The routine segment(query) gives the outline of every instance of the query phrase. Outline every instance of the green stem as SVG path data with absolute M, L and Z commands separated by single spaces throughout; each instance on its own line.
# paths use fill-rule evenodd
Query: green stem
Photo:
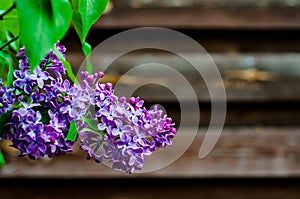
M 6 46 L 10 45 L 10 44 L 20 38 L 18 37 L 20 36 L 18 36 L 14 38 L 4 44 L 0 47 L 0 51 L 4 49 Z
M 13 5 L 11 7 L 1 14 L 0 15 L 0 20 L 3 20 L 3 17 L 11 11 L 16 7 L 16 5 L 14 2 Z

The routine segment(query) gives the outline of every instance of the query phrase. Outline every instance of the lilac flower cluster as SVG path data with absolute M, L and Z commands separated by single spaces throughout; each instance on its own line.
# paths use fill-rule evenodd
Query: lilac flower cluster
M 97 162 L 101 162 L 105 159 L 111 162 L 113 168 L 122 170 L 129 173 L 142 168 L 145 160 L 145 156 L 151 154 L 158 149 L 172 144 L 171 139 L 177 134 L 172 119 L 168 117 L 156 106 L 148 111 L 143 105 L 143 100 L 132 97 L 128 100 L 124 97 L 116 97 L 112 84 L 108 83 L 101 83 L 97 80 L 105 75 L 101 72 L 90 75 L 86 72 L 80 72 L 82 82 L 78 85 L 71 85 L 69 81 L 62 78 L 66 73 L 64 66 L 52 50 L 30 74 L 28 59 L 25 55 L 24 47 L 18 56 L 19 60 L 19 69 L 14 71 L 13 88 L 4 87 L 0 79 L 0 116 L 6 113 L 10 113 L 10 118 L 5 125 L 7 132 L 3 133 L 1 138 L 12 140 L 12 146 L 20 150 L 20 156 L 28 155 L 32 160 L 46 155 L 50 157 L 72 151 L 73 141 L 66 140 L 72 122 L 76 122 L 77 131 L 81 141 L 81 149 L 88 151 L 88 159 L 93 159 Z M 56 47 L 63 55 L 66 49 L 57 42 Z
M 29 158 L 34 159 L 47 155 L 50 157 L 72 151 L 71 147 L 74 142 L 66 141 L 66 138 L 70 124 L 74 119 L 74 115 L 69 114 L 68 108 L 71 103 L 71 99 L 68 93 L 71 89 L 69 80 L 63 80 L 61 76 L 65 74 L 65 69 L 62 63 L 55 54 L 51 51 L 35 69 L 32 74 L 30 73 L 28 59 L 25 55 L 25 51 L 23 47 L 18 56 L 19 60 L 19 70 L 14 70 L 14 75 L 13 88 L 0 88 L 1 96 L 2 105 L 6 110 L 12 110 L 11 103 L 16 107 L 12 112 L 11 120 L 8 123 L 11 132 L 5 132 L 4 137 L 12 141 L 12 146 L 20 150 L 21 152 L 20 156 L 28 155 Z M 57 43 L 56 47 L 61 53 L 65 53 L 65 48 Z
M 86 124 L 80 131 L 79 135 L 82 143 L 81 149 L 88 151 L 88 158 L 94 158 L 96 162 L 100 162 L 104 159 L 108 159 L 112 164 L 112 168 L 122 170 L 130 174 L 135 170 L 141 169 L 144 163 L 145 155 L 149 155 L 158 149 L 172 144 L 171 139 L 175 136 L 176 132 L 172 119 L 163 114 L 162 110 L 159 110 L 156 105 L 151 111 L 142 106 L 144 102 L 138 98 L 131 97 L 127 102 L 125 97 L 118 98 L 114 93 L 113 87 L 110 83 L 102 84 L 95 81 L 96 77 L 101 77 L 104 75 L 89 76 L 87 72 L 82 72 L 81 75 L 83 79 L 81 86 L 82 92 L 94 90 L 87 98 L 92 106 L 91 110 L 87 113 L 92 121 L 100 121 L 98 125 Z M 94 115 L 92 110 L 94 110 Z M 94 82 L 95 84 L 93 89 Z
M 0 77 L 0 115 L 1 115 L 11 110 L 12 110 L 12 106 L 14 103 L 13 93 L 14 89 L 13 88 L 9 88 L 3 85 L 2 79 Z

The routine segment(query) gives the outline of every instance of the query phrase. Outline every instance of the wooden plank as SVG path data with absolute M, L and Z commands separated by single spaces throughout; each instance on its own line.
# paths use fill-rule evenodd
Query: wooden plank
M 236 0 L 177 0 L 173 1 L 167 0 L 121 0 L 123 1 L 117 0 L 112 0 L 112 2 L 115 7 L 122 8 L 126 8 L 130 7 L 132 8 L 155 7 L 153 8 L 162 7 L 168 7 L 166 8 L 175 7 L 299 7 L 300 3 L 299 1 L 274 0 L 242 0 L 244 1 Z
M 179 29 L 178 31 L 194 39 L 210 53 L 224 53 L 228 54 L 249 53 L 289 53 L 293 52 L 298 54 L 300 51 L 300 46 L 299 29 L 234 29 L 201 29 Z M 87 41 L 94 47 L 100 44 L 104 40 L 129 28 L 121 29 L 122 28 L 111 29 L 97 29 L 96 27 L 89 32 Z M 68 32 L 62 43 L 67 46 L 68 52 L 71 50 L 81 52 L 81 46 L 77 35 L 74 29 Z M 128 45 L 128 43 L 124 43 L 124 45 Z M 187 45 L 182 43 L 179 45 Z
M 268 101 L 266 102 L 260 102 L 252 100 L 254 101 L 236 102 L 228 102 L 227 105 L 225 125 L 231 127 L 238 126 L 236 127 L 245 126 L 299 126 L 300 122 L 300 102 L 285 101 L 273 102 Z M 163 103 L 160 101 L 146 101 L 146 107 L 150 107 L 154 104 L 160 104 L 173 119 L 176 124 L 180 124 L 181 117 L 184 117 L 187 121 L 185 124 L 187 127 L 192 125 L 192 122 L 194 118 L 195 110 L 190 108 L 191 109 L 186 110 L 186 114 L 181 114 L 180 107 L 178 103 L 173 103 L 167 102 Z M 199 124 L 202 128 L 208 126 L 211 120 L 211 107 L 210 102 L 203 103 L 201 102 L 199 103 L 200 111 L 200 119 Z M 188 107 L 188 105 L 186 104 L 183 106 Z
M 259 127 L 243 127 L 239 128 L 225 128 L 220 139 L 210 154 L 204 159 L 199 159 L 198 156 L 199 149 L 203 139 L 205 129 L 200 129 L 197 137 L 190 148 L 186 151 L 182 157 L 169 166 L 165 168 L 151 173 L 130 175 L 115 171 L 103 165 L 90 161 L 84 159 L 85 154 L 77 150 L 75 154 L 70 154 L 49 160 L 30 161 L 25 158 L 17 158 L 16 153 L 11 151 L 7 156 L 8 162 L 7 167 L 1 171 L 0 178 L 96 178 L 148 178 L 159 177 L 178 178 L 189 177 L 193 178 L 238 177 L 300 177 L 300 150 L 299 146 L 300 138 L 299 128 L 277 128 L 271 127 L 267 128 Z M 176 149 L 172 149 L 165 155 L 169 156 L 173 154 Z M 183 133 L 189 133 L 188 127 Z
M 106 29 L 111 28 L 121 28 L 125 29 L 137 27 L 144 27 L 151 26 L 158 27 L 177 28 L 200 29 L 299 29 L 300 25 L 299 18 L 300 16 L 299 7 L 288 7 L 256 8 L 254 7 L 238 8 L 198 7 L 194 7 L 192 8 L 150 8 L 128 9 L 114 9 L 109 13 L 105 15 L 95 24 L 94 28 L 102 28 Z
M 227 54 L 211 53 L 210 55 L 216 64 L 223 78 L 223 82 L 217 81 L 213 77 L 206 83 L 214 88 L 212 89 L 218 89 L 221 83 L 224 83 L 227 95 L 228 102 L 243 101 L 261 101 L 265 102 L 270 101 L 300 101 L 300 92 L 299 88 L 300 82 L 300 57 L 299 53 L 275 53 L 271 54 L 263 53 Z M 104 80 L 114 83 L 118 82 L 120 88 L 138 84 L 146 77 L 138 76 L 126 76 L 121 83 L 119 80 L 127 71 L 137 66 L 147 63 L 160 63 L 170 66 L 175 69 L 180 73 L 183 74 L 193 87 L 198 96 L 199 100 L 206 102 L 211 100 L 206 85 L 198 72 L 186 61 L 174 55 L 154 52 L 130 54 L 122 57 L 117 60 L 109 67 Z M 147 101 L 166 102 L 173 102 L 177 101 L 173 93 L 158 85 L 150 85 L 137 90 L 135 94 L 141 96 Z M 147 77 L 149 81 L 160 83 L 164 83 L 166 87 L 173 85 L 174 78 L 162 70 L 154 72 L 164 78 L 163 82 L 155 77 Z M 67 57 L 74 66 L 78 66 L 83 57 L 75 52 L 69 52 Z M 211 64 L 207 62 L 206 56 L 200 57 L 202 70 L 206 70 Z M 187 101 L 191 100 L 186 93 L 188 85 L 175 85 L 180 88 L 180 94 L 187 96 Z M 93 59 L 95 64 L 100 65 L 102 57 L 108 57 L 111 55 L 98 55 Z

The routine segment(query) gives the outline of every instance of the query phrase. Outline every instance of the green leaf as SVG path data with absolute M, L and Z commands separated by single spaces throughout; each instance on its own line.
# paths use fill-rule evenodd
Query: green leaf
M 8 87 L 12 87 L 13 85 L 14 71 L 14 70 L 13 66 L 11 62 L 8 62 L 8 68 L 9 68 L 7 76 L 7 85 Z
M 0 39 L 4 41 L 5 39 L 5 31 L 7 30 L 12 33 L 14 37 L 18 36 L 19 34 L 19 24 L 18 20 L 17 11 L 18 10 L 14 9 L 11 11 L 3 17 L 3 20 L 0 20 Z M 0 0 L 0 14 L 3 13 L 13 5 L 13 1 L 11 0 Z
M 3 52 L 0 52 L 0 68 L 2 73 L 3 71 L 5 74 L 3 74 L 1 73 L 1 77 L 4 78 L 5 75 L 6 75 L 5 71 L 7 71 L 2 67 L 8 68 L 7 76 L 7 80 L 6 82 L 4 81 L 8 87 L 11 87 L 13 83 L 13 76 L 14 70 L 11 59 L 9 53 L 5 52 L 1 51 Z
M 8 52 L 4 51 L 0 51 L 0 79 L 1 77 L 5 86 L 7 82 L 6 82 L 7 80 L 8 66 L 7 60 L 10 59 L 10 56 Z
M 0 0 L 0 9 L 4 9 L 5 10 L 12 6 L 13 5 L 13 1 L 11 0 Z
M 77 83 L 77 80 L 75 75 L 74 74 L 70 63 L 67 61 L 65 59 L 59 50 L 57 50 L 54 46 L 53 50 L 54 52 L 63 64 L 65 67 L 68 75 L 72 82 L 73 81 L 75 83 Z
M 18 20 L 17 13 L 16 9 L 14 9 L 3 18 L 3 20 L 0 20 L 0 39 L 5 40 L 5 31 L 7 30 L 13 34 L 14 36 L 18 36 L 19 32 L 19 25 Z M 0 11 L 3 12 L 3 10 Z
M 1 132 L 0 130 L 0 134 L 1 136 L 4 132 L 9 131 L 9 127 L 8 129 L 7 124 L 11 118 L 12 114 L 13 111 L 11 110 L 12 111 L 7 111 L 7 112 L 1 115 L 0 116 L 0 126 Z
M 95 132 L 99 131 L 98 127 L 98 123 L 99 124 L 97 120 L 93 120 L 88 118 L 84 118 L 85 123 L 89 126 L 88 127 L 94 131 L 97 131 Z
M 72 121 L 70 124 L 69 130 L 67 135 L 66 140 L 72 141 L 76 141 L 77 133 L 76 125 L 75 121 Z
M 81 14 L 80 15 L 79 11 L 77 11 L 73 10 L 72 21 L 76 31 L 79 37 L 81 42 L 85 40 L 83 37 L 83 30 Z
M 4 78 L 6 77 L 7 72 L 6 67 L 7 69 L 7 64 L 5 59 L 2 58 L 3 54 L 5 57 L 5 52 L 1 51 L 0 52 L 0 77 L 2 80 L 5 86 L 6 83 Z
M 72 10 L 70 2 L 66 0 L 16 0 L 18 14 L 20 27 L 20 42 L 24 45 L 26 49 L 26 53 L 29 58 L 31 73 L 43 58 L 43 57 L 47 55 L 57 41 L 62 39 L 66 33 L 69 27 L 71 21 L 72 15 Z
M 16 39 L 17 40 L 13 41 L 14 40 L 14 38 L 10 35 L 14 35 L 12 33 L 7 30 L 6 29 L 5 34 L 6 41 L 12 41 L 13 42 L 8 45 L 16 52 L 20 51 L 19 50 L 19 39 Z
M 80 38 L 82 45 L 82 49 L 86 58 L 86 64 L 87 70 L 91 75 L 92 73 L 92 65 L 90 59 L 91 46 L 85 41 L 88 33 L 93 24 L 98 20 L 103 13 L 109 1 L 110 0 L 71 0 L 73 7 L 73 13 L 72 20 L 76 31 Z
M 0 149 L 0 165 L 3 169 L 5 166 L 5 160 L 3 155 Z
M 80 38 L 82 45 L 85 41 L 88 33 L 93 24 L 98 20 L 103 13 L 109 1 L 110 0 L 71 0 L 73 7 L 73 15 L 72 19 L 75 29 L 77 32 Z

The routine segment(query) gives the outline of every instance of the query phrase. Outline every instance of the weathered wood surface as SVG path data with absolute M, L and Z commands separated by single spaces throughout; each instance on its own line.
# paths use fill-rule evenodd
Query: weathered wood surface
M 300 1 L 275 0 L 222 0 L 172 0 L 174 1 L 166 0 L 112 0 L 113 3 L 115 7 L 123 8 L 132 7 L 136 8 L 145 7 L 298 7 L 300 4 Z
M 275 127 L 284 126 L 292 126 L 297 127 L 300 123 L 300 102 L 295 101 L 271 102 L 259 102 L 254 100 L 250 102 L 228 102 L 227 107 L 225 123 L 226 126 L 277 126 Z M 193 121 L 195 110 L 191 109 L 185 110 L 188 114 L 180 114 L 180 107 L 178 103 L 173 103 L 167 102 L 163 103 L 160 101 L 149 101 L 145 105 L 150 108 L 154 104 L 159 104 L 166 110 L 167 114 L 171 116 L 176 124 L 180 124 L 181 117 L 185 117 L 187 121 L 184 125 L 189 126 L 193 123 L 188 121 Z M 208 126 L 211 119 L 211 110 L 210 101 L 205 103 L 199 103 L 200 111 L 200 120 L 199 125 L 203 127 Z
M 166 168 L 151 173 L 127 175 L 118 171 L 114 171 L 101 164 L 85 160 L 85 154 L 77 150 L 75 154 L 71 154 L 49 160 L 30 161 L 25 158 L 16 158 L 17 153 L 11 152 L 8 153 L 8 163 L 6 168 L 1 171 L 0 178 L 100 178 L 146 178 L 159 177 L 182 178 L 188 177 L 193 178 L 201 178 L 205 177 L 210 178 L 219 177 L 300 177 L 300 150 L 299 146 L 300 140 L 300 128 L 278 128 L 248 127 L 246 128 L 225 128 L 218 142 L 210 154 L 204 159 L 199 159 L 198 156 L 199 149 L 203 139 L 205 129 L 200 129 L 197 137 L 190 148 L 186 151 L 182 157 Z M 173 155 L 172 149 L 166 156 Z M 185 129 L 185 133 L 189 133 L 189 129 Z
M 178 29 L 178 31 L 194 39 L 210 53 L 225 53 L 226 55 L 244 53 L 300 53 L 300 46 L 299 29 L 229 29 L 225 28 L 221 29 L 199 28 L 201 29 Z M 104 40 L 123 31 L 130 29 L 130 27 L 118 27 L 110 29 L 99 29 L 94 27 L 88 36 L 87 40 L 94 48 Z M 70 30 L 62 42 L 62 43 L 67 46 L 67 52 L 73 51 L 74 52 L 81 52 L 80 42 L 75 30 Z M 123 44 L 128 45 L 128 42 Z
M 94 28 L 127 28 L 151 26 L 159 27 L 178 28 L 205 29 L 203 28 L 218 29 L 222 28 L 227 29 L 276 29 L 280 28 L 285 29 L 296 29 L 300 27 L 299 17 L 300 17 L 299 7 L 284 7 L 262 8 L 249 7 L 243 8 L 198 7 L 188 8 L 164 8 L 160 7 L 156 8 L 151 8 L 143 7 L 145 8 L 132 9 L 128 8 L 124 9 L 112 8 L 111 12 L 105 15 L 95 24 Z
M 210 78 L 206 85 L 201 77 L 201 73 L 197 72 L 191 64 L 175 55 L 146 52 L 126 55 L 118 59 L 108 67 L 104 81 L 108 81 L 114 83 L 118 83 L 120 87 L 132 86 L 141 82 L 141 80 L 156 82 L 158 84 L 162 84 L 166 87 L 172 87 L 174 81 L 174 77 L 164 70 L 152 71 L 149 65 L 149 70 L 145 70 L 145 74 L 152 73 L 154 77 L 132 76 L 123 77 L 123 74 L 137 66 L 149 63 L 158 63 L 167 65 L 175 69 L 189 81 L 197 94 L 200 101 L 210 101 L 210 97 L 207 89 L 207 85 L 216 89 L 220 88 L 221 84 L 225 84 L 226 93 L 228 102 L 263 101 L 261 102 L 274 101 L 296 101 L 300 100 L 300 92 L 299 88 L 300 82 L 300 53 L 254 53 L 232 54 L 209 53 L 218 68 L 222 76 L 222 81 L 216 80 L 214 77 Z M 140 87 L 135 94 L 142 96 L 146 101 L 167 102 L 172 102 L 177 101 L 173 93 L 158 85 Z M 79 66 L 83 59 L 80 53 L 70 52 L 67 57 L 74 66 Z M 201 70 L 207 70 L 212 64 L 204 54 L 202 59 L 200 54 Z M 186 94 L 188 85 L 178 84 L 175 86 L 179 88 L 181 94 L 192 98 L 192 95 Z M 102 59 L 110 57 L 110 55 L 97 55 L 93 59 L 95 66 L 100 65 Z M 195 57 L 199 57 L 199 55 L 194 55 Z M 122 81 L 118 81 L 122 77 Z

